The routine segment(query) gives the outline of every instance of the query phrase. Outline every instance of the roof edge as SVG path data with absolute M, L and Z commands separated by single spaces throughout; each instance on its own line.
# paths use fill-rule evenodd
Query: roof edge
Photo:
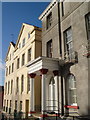
M 42 20 L 44 16 L 49 12 L 47 11 L 51 11 L 49 10 L 59 1 L 57 0 L 53 0 L 46 8 L 43 12 L 38 18 L 40 20 Z

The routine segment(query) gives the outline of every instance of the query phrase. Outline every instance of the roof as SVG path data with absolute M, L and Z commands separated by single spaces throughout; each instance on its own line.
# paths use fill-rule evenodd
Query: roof
M 11 44 L 14 48 L 15 47 L 15 43 L 14 42 L 10 42 L 8 49 L 5 60 L 7 59 L 8 54 L 10 50 Z
M 41 28 L 27 23 L 22 23 L 21 29 L 18 36 L 18 39 L 17 39 L 15 47 L 17 47 L 18 44 L 21 36 L 23 32 L 24 28 L 26 25 L 29 26 L 33 26 L 35 31 L 37 29 L 41 31 Z
M 9 42 L 14 46 L 15 48 L 15 43 L 14 42 Z
M 52 0 L 52 1 L 43 12 L 39 17 L 39 20 L 42 20 L 45 15 L 49 12 L 58 1 L 59 0 Z
M 41 31 L 41 28 L 34 25 L 32 25 L 28 23 L 22 23 L 21 29 L 19 33 L 18 38 L 16 42 L 16 45 L 14 42 L 10 42 L 6 56 L 5 60 L 6 60 L 11 46 L 12 44 L 15 49 L 16 49 L 18 44 L 23 31 L 25 26 L 33 26 L 35 28 L 32 30 L 37 30 Z

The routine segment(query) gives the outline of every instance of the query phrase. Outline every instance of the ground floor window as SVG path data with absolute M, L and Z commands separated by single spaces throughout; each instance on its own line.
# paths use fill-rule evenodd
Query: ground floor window
M 51 77 L 49 84 L 49 108 L 47 109 L 51 110 L 54 110 L 55 108 L 55 81 L 53 77 Z
M 15 110 L 17 110 L 17 99 L 15 102 Z
M 68 81 L 68 101 L 69 105 L 77 105 L 77 101 L 76 88 L 76 80 L 74 75 L 72 74 L 68 75 L 68 79 L 67 77 Z
M 22 101 L 20 101 L 20 111 L 22 111 Z

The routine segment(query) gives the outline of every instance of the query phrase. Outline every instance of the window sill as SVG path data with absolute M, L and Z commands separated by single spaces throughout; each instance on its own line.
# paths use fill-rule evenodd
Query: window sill
M 66 105 L 63 107 L 67 108 L 78 109 L 79 109 L 79 106 L 71 105 Z

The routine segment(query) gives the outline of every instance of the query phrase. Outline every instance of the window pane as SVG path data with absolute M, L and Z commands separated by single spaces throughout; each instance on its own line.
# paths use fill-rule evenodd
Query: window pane
M 12 73 L 14 70 L 14 63 L 12 63 Z
M 76 80 L 74 76 L 73 75 L 69 75 L 68 79 L 69 85 L 69 93 L 68 91 L 69 99 L 69 104 L 72 104 L 77 103 L 76 98 Z
M 88 26 L 90 30 L 90 13 L 88 16 Z
M 24 76 L 22 74 L 21 81 L 21 94 L 23 92 L 24 88 Z
M 86 16 L 86 25 L 87 35 L 87 39 L 90 40 L 90 14 L 89 12 Z
M 25 54 L 23 54 L 22 57 L 22 67 L 25 63 Z
M 28 40 L 30 37 L 30 33 L 28 33 Z
M 31 59 L 31 47 L 28 51 L 28 63 Z
M 52 22 L 52 13 L 50 13 L 47 17 L 47 29 L 51 26 Z
M 10 99 L 10 107 L 11 109 L 12 102 Z
M 19 67 L 20 63 L 20 59 L 18 57 L 17 62 L 17 70 Z
M 22 43 L 22 47 L 26 46 L 25 45 L 25 38 L 24 38 Z
M 11 93 L 12 95 L 13 85 L 13 79 L 11 82 Z
M 47 57 L 52 57 L 52 41 L 51 39 L 48 43 L 47 41 Z
M 19 87 L 18 82 L 19 82 L 19 78 L 17 76 L 16 85 L 16 95 L 19 91 Z
M 22 111 L 22 101 L 20 101 L 20 111 Z
M 30 79 L 28 75 L 27 82 L 27 92 L 31 91 L 30 90 Z
M 65 40 L 65 49 L 66 47 L 65 51 L 68 52 L 69 55 L 72 51 L 73 53 L 73 49 L 72 36 L 72 31 L 70 27 L 69 29 L 67 29 L 64 33 L 65 38 L 64 36 Z
M 15 110 L 17 110 L 17 101 L 15 101 Z

